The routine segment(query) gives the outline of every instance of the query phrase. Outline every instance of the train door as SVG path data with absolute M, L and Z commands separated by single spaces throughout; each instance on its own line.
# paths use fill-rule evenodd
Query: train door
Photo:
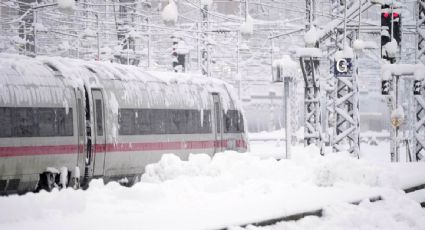
M 222 107 L 220 97 L 218 93 L 214 93 L 212 94 L 213 100 L 213 111 L 214 122 L 215 126 L 213 127 L 215 135 L 214 148 L 214 153 L 223 151 L 223 134 Z
M 77 112 L 77 120 L 78 150 L 78 166 L 84 166 L 79 163 L 83 162 L 84 154 L 84 149 L 85 141 L 84 137 L 85 125 L 84 127 L 85 115 L 84 110 L 85 108 L 83 104 L 83 99 L 84 99 L 82 91 L 80 89 L 76 89 L 76 96 L 77 100 L 76 104 Z
M 106 148 L 105 120 L 104 111 L 104 104 L 102 92 L 100 89 L 92 89 L 93 107 L 93 115 L 94 120 L 93 125 L 93 141 L 94 149 L 93 147 L 94 153 L 94 166 L 93 175 L 94 177 L 103 175 L 104 171 L 104 167 Z

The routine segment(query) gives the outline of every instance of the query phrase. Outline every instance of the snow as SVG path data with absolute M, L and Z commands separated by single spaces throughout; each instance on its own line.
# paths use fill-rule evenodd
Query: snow
M 97 34 L 95 33 L 97 32 L 89 28 L 86 28 L 83 32 L 83 36 L 88 37 L 92 37 L 90 38 L 96 37 Z
M 201 4 L 202 6 L 206 6 L 210 9 L 212 5 L 213 1 L 214 0 L 201 0 Z
M 354 53 L 352 48 L 347 46 L 343 49 L 344 50 L 338 51 L 336 52 L 334 58 L 336 61 L 341 59 L 350 58 L 354 58 Z
M 406 78 L 412 77 L 416 80 L 423 80 L 425 77 L 425 65 L 424 65 L 420 63 L 418 64 L 383 64 L 381 70 L 381 76 L 383 80 L 391 80 L 393 76 L 398 75 L 396 76 L 401 76 L 404 78 L 408 77 Z
M 317 41 L 318 41 L 318 37 L 316 28 L 313 26 L 311 26 L 310 30 L 306 32 L 306 34 L 304 36 L 304 40 L 306 44 L 306 47 L 314 47 Z
M 35 30 L 39 32 L 48 32 L 48 29 L 41 23 L 34 23 L 33 25 Z
M 240 32 L 242 36 L 247 37 L 251 36 L 252 35 L 254 31 L 253 26 L 253 20 L 251 16 L 249 15 L 247 15 L 246 20 L 241 24 L 240 28 Z
M 22 38 L 18 36 L 14 36 L 13 38 L 12 36 L 12 40 L 16 43 L 20 45 L 25 45 L 26 43 L 26 41 Z
M 272 66 L 274 67 L 278 67 L 282 69 L 284 77 L 293 77 L 297 76 L 299 69 L 299 65 L 297 62 L 293 61 L 289 55 L 284 55 L 281 59 L 277 59 L 273 61 Z
M 191 154 L 186 161 L 172 154 L 165 154 L 158 163 L 148 165 L 140 182 L 130 188 L 121 186 L 113 181 L 105 186 L 101 180 L 93 180 L 87 191 L 68 189 L 48 193 L 43 191 L 37 194 L 28 194 L 21 196 L 0 197 L 0 229 L 5 230 L 33 228 L 38 229 L 61 225 L 61 229 L 84 229 L 91 225 L 104 230 L 120 228 L 124 222 L 127 229 L 215 229 L 238 225 L 297 213 L 303 211 L 324 208 L 323 218 L 308 217 L 296 222 L 281 223 L 265 229 L 423 229 L 425 218 L 425 212 L 418 203 L 401 192 L 399 188 L 425 182 L 425 169 L 422 164 L 388 163 L 380 158 L 379 163 L 374 163 L 367 158 L 359 160 L 353 158 L 347 153 L 337 153 L 320 156 L 319 151 L 315 146 L 304 147 L 295 145 L 292 160 L 276 160 L 266 156 L 270 153 L 283 150 L 278 141 L 268 141 L 262 146 L 256 140 L 250 153 L 238 153 L 230 151 L 219 153 L 212 157 L 205 154 Z M 387 144 L 363 148 L 368 156 L 386 152 Z M 279 137 L 283 132 L 252 134 L 259 139 L 267 137 Z M 380 195 L 384 200 L 373 203 L 368 202 L 366 198 Z M 364 200 L 357 206 L 346 202 Z M 420 194 L 415 194 L 416 199 L 421 199 Z M 252 226 L 246 229 L 257 229 Z
M 75 1 L 73 0 L 57 0 L 58 5 L 58 9 L 62 12 L 66 14 L 71 14 L 73 11 L 75 7 Z
M 57 0 L 58 6 L 60 8 L 66 9 L 68 8 L 72 8 L 70 9 L 74 8 L 75 4 L 75 1 L 73 0 Z
M 184 40 L 179 40 L 179 41 L 176 47 L 176 50 L 175 50 L 177 54 L 185 55 L 189 54 L 190 51 L 192 47 L 188 46 Z
M 361 52 L 365 47 L 365 42 L 362 40 L 360 39 L 358 39 L 354 41 L 353 45 L 353 49 L 357 52 Z
M 295 51 L 295 56 L 298 57 L 322 57 L 322 51 L 318 48 L 297 48 Z
M 59 180 L 60 185 L 65 186 L 68 182 L 68 169 L 66 167 L 62 167 L 60 170 L 60 182 Z
M 325 207 L 323 213 L 323 218 L 313 216 L 304 218 L 298 221 L 282 222 L 272 226 L 264 227 L 258 227 L 250 226 L 245 229 L 252 230 L 281 230 L 285 229 L 308 230 L 312 229 L 323 230 L 338 230 L 342 229 L 347 230 L 370 229 L 414 229 L 418 230 L 423 229 L 425 222 L 424 215 L 425 211 L 414 201 L 408 198 L 399 192 L 389 192 L 383 195 L 384 200 L 373 203 L 366 200 L 362 201 L 359 205 L 347 204 L 341 204 Z M 241 230 L 241 228 L 233 228 L 230 230 Z
M 395 57 L 395 56 L 398 51 L 398 45 L 396 40 L 394 39 L 392 39 L 392 40 L 383 46 L 382 52 L 387 54 L 389 58 L 390 57 Z
M 59 174 L 60 173 L 58 169 L 50 167 L 48 167 L 48 169 L 47 167 L 45 171 L 48 172 L 52 173 L 53 174 Z
M 378 49 L 379 47 L 377 43 L 373 41 L 363 41 L 364 45 L 364 49 Z
M 169 0 L 169 4 L 165 6 L 161 14 L 162 19 L 166 25 L 173 25 L 177 22 L 178 16 L 178 11 L 177 6 L 174 1 L 175 0 Z

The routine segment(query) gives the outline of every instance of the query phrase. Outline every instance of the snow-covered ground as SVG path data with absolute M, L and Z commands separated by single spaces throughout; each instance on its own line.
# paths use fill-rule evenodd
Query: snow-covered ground
M 282 141 L 252 141 L 250 153 L 227 152 L 216 154 L 212 159 L 206 155 L 191 155 L 188 161 L 183 161 L 171 154 L 165 155 L 160 162 L 148 166 L 141 182 L 130 188 L 120 186 L 116 183 L 103 184 L 101 180 L 94 180 L 87 191 L 76 191 L 71 189 L 18 196 L 0 197 L 0 229 L 103 229 L 214 229 L 234 226 L 297 213 L 303 211 L 324 208 L 323 218 L 308 217 L 296 222 L 281 223 L 264 229 L 425 229 L 425 210 L 421 208 L 418 202 L 425 197 L 422 192 L 407 195 L 399 189 L 425 181 L 425 166 L 419 163 L 407 164 L 390 164 L 388 155 L 389 144 L 385 141 L 376 146 L 362 145 L 363 159 L 357 160 L 344 153 L 330 154 L 324 157 L 320 156 L 317 148 L 297 146 L 293 150 L 291 160 L 275 160 L 272 156 L 279 156 L 285 149 Z M 383 201 L 369 203 L 366 198 L 378 195 L 383 196 Z M 364 200 L 359 206 L 351 205 L 346 202 Z M 248 229 L 258 229 L 249 225 Z

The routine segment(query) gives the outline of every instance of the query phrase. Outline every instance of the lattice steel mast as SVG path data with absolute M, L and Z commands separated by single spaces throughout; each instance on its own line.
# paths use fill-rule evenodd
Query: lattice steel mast
M 414 128 L 414 154 L 417 161 L 425 159 L 419 159 L 425 156 L 425 83 L 423 80 L 422 85 L 422 91 L 421 95 L 415 95 L 416 119 L 416 124 Z M 417 0 L 416 15 L 417 23 L 416 21 L 417 46 L 416 63 L 421 63 L 425 64 L 425 0 Z

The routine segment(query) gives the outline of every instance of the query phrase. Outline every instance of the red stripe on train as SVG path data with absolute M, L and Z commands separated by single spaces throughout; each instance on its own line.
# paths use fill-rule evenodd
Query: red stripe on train
M 94 147 L 95 152 L 105 152 L 109 153 L 114 152 L 149 151 L 193 149 L 206 149 L 222 147 L 224 148 L 228 146 L 228 140 L 224 140 L 222 141 L 197 141 L 175 142 L 162 142 L 140 143 L 129 143 L 107 144 L 106 145 L 96 144 Z M 0 147 L 0 157 L 26 156 L 68 154 L 77 154 L 78 148 L 79 146 L 82 153 L 82 145 L 58 145 L 56 146 L 30 146 L 8 147 Z M 246 148 L 246 142 L 243 140 L 236 140 L 236 147 L 240 148 L 242 147 Z
M 72 154 L 77 152 L 78 150 L 78 146 L 76 145 L 58 145 L 56 146 L 31 146 L 9 147 L 0 147 L 0 157 L 21 156 L 46 155 L 55 154 Z

